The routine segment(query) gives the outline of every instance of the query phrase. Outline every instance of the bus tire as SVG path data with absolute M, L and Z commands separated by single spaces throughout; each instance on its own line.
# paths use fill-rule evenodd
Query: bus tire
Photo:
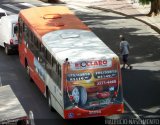
M 87 100 L 87 93 L 86 88 L 80 86 L 79 88 L 80 94 L 80 100 L 79 104 L 82 106 L 86 104 Z
M 72 91 L 72 95 L 74 98 L 75 103 L 79 105 L 80 106 L 84 106 L 86 104 L 87 100 L 87 92 L 85 88 L 80 86 L 75 86 L 77 87 L 74 87 Z
M 55 111 L 53 107 L 52 106 L 51 99 L 51 95 L 49 91 L 47 93 L 47 99 L 49 108 L 52 112 Z
M 5 46 L 5 51 L 6 55 L 10 55 L 10 50 L 6 44 Z

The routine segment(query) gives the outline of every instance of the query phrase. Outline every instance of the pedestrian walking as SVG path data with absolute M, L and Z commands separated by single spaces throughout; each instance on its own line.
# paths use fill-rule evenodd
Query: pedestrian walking
M 132 66 L 128 63 L 129 49 L 129 43 L 126 41 L 124 36 L 122 35 L 120 35 L 120 51 L 122 58 L 123 64 L 122 69 L 123 69 L 127 68 L 132 69 Z M 127 67 L 124 66 L 128 65 L 127 66 Z

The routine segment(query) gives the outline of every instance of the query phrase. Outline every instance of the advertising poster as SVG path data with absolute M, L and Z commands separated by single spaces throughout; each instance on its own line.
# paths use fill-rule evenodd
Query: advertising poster
M 66 65 L 65 74 L 66 77 L 64 83 L 65 83 L 64 92 L 64 104 L 65 110 L 67 110 L 72 109 L 76 107 L 84 110 L 95 111 L 99 111 L 99 113 L 101 113 L 101 109 L 108 107 L 110 105 L 114 104 L 121 103 L 122 100 L 119 100 L 117 97 L 120 92 L 120 76 L 117 66 L 119 63 L 115 60 L 108 59 L 104 60 L 99 60 L 81 61 L 74 63 L 69 63 Z

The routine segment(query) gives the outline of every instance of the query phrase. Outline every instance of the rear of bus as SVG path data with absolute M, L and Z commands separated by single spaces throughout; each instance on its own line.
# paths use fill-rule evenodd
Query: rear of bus
M 123 105 L 122 84 L 119 59 L 117 55 L 115 54 L 110 50 L 108 50 L 112 53 L 106 53 L 104 56 L 100 57 L 95 55 L 94 58 L 92 58 L 84 59 L 73 60 L 68 58 L 66 63 L 65 61 L 63 66 L 64 68 L 63 72 L 64 96 L 64 118 L 68 119 L 81 118 L 91 117 L 104 116 L 109 116 L 111 115 L 123 113 L 124 109 Z M 107 46 L 106 49 L 110 49 Z M 92 56 L 93 57 L 94 56 L 90 54 L 90 56 Z M 98 50 L 96 51 L 100 51 L 102 50 Z

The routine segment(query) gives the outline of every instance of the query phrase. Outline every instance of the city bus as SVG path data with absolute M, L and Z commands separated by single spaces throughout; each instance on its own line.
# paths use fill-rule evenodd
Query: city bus
M 50 109 L 55 110 L 65 119 L 72 119 L 92 117 L 106 116 L 110 116 L 116 114 L 120 114 L 124 112 L 123 96 L 122 91 L 122 83 L 120 65 L 119 59 L 117 55 L 101 40 L 70 10 L 66 7 L 62 6 L 47 6 L 45 7 L 35 7 L 27 9 L 21 10 L 19 14 L 18 25 L 18 33 L 17 33 L 19 44 L 19 56 L 21 64 L 24 66 L 29 77 L 35 83 L 46 98 Z

